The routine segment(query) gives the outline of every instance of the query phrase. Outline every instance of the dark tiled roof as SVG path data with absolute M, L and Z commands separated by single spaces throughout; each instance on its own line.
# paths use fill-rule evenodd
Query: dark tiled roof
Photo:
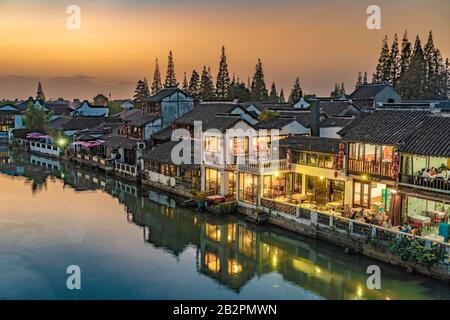
M 150 161 L 167 164 L 174 164 L 172 160 L 172 151 L 175 146 L 181 142 L 179 141 L 169 141 L 164 143 L 163 143 L 156 146 L 151 150 L 146 151 L 142 157 L 145 160 Z M 191 164 L 193 165 L 187 164 L 179 164 L 179 166 L 198 167 L 200 165 L 194 165 L 194 146 L 192 141 L 191 144 Z
M 140 127 L 145 125 L 159 118 L 160 117 L 154 114 L 142 114 L 142 111 L 139 109 L 133 109 L 129 110 L 125 110 L 113 116 L 116 118 L 119 118 L 126 122 L 130 123 L 133 126 Z
M 362 121 L 367 117 L 371 115 L 371 112 L 363 112 L 356 116 L 355 119 L 345 126 L 339 131 L 337 133 L 341 136 L 343 136 L 349 131 L 355 127 Z
M 353 117 L 347 117 L 335 116 L 331 116 L 327 118 L 320 123 L 320 127 L 342 127 L 342 128 L 348 125 L 357 118 Z
M 141 127 L 147 125 L 147 124 L 152 122 L 159 118 L 157 115 L 153 115 L 148 114 L 144 115 L 141 115 L 138 117 L 132 119 L 130 123 L 133 126 L 137 127 Z
M 75 117 L 61 124 L 63 129 L 63 130 L 67 131 L 68 130 L 80 130 L 93 128 L 103 123 L 116 123 L 121 120 L 120 119 L 109 117 Z
M 167 127 L 154 133 L 151 137 L 153 139 L 158 140 L 162 140 L 162 141 L 171 139 L 172 132 L 172 128 L 171 127 Z
M 353 99 L 372 99 L 388 86 L 389 88 L 389 85 L 385 84 L 364 84 L 366 85 L 361 85 L 349 96 Z
M 12 132 L 12 134 L 14 138 L 25 139 L 27 134 L 32 132 L 31 130 L 25 129 L 13 129 Z
M 114 135 L 106 139 L 104 143 L 105 146 L 115 148 L 120 148 L 118 147 L 129 149 L 135 148 L 137 145 L 137 140 L 123 136 Z
M 345 133 L 342 138 L 347 141 L 356 141 L 368 143 L 392 145 L 399 145 L 410 135 L 419 128 L 429 113 L 425 111 L 377 110 L 357 123 L 351 129 L 344 128 Z M 342 135 L 342 130 L 338 133 Z
M 199 121 L 206 122 L 210 118 L 214 117 L 217 113 L 227 113 L 231 112 L 235 108 L 240 106 L 240 104 L 228 103 L 222 103 L 218 102 L 216 103 L 202 103 L 196 106 L 191 110 L 183 115 L 179 118 L 174 121 L 174 123 L 183 124 L 193 124 L 194 121 Z
M 170 88 L 165 88 L 160 91 L 156 94 L 152 96 L 145 99 L 146 101 L 151 102 L 160 102 L 165 98 L 172 95 L 173 94 L 178 91 L 181 92 L 182 92 L 186 95 L 183 91 L 178 88 L 174 87 L 168 87 Z
M 216 129 L 222 132 L 224 132 L 228 129 L 232 127 L 236 124 L 241 121 L 243 121 L 248 124 L 245 120 L 240 117 L 240 115 L 217 115 L 210 118 L 202 123 L 202 130 L 204 131 L 210 129 Z
M 298 122 L 306 128 L 310 128 L 311 126 L 311 116 L 309 111 L 306 112 L 298 113 L 295 114 L 295 118 L 296 118 Z
M 355 115 L 361 112 L 361 110 L 351 102 L 349 101 L 320 101 L 319 104 L 322 113 L 323 112 L 324 113 L 328 116 L 348 116 Z
M 325 138 L 321 137 L 303 136 L 291 136 L 286 138 L 279 141 L 281 147 L 289 148 L 294 150 L 303 151 L 307 151 L 324 153 L 337 154 L 339 151 L 339 144 L 344 142 L 339 139 Z
M 264 122 L 260 122 L 254 126 L 257 129 L 281 129 L 285 126 L 295 121 L 297 121 L 295 117 L 286 118 L 278 117 L 280 118 L 275 118 Z
M 70 118 L 59 117 L 49 122 L 47 125 L 50 129 L 59 130 L 64 130 L 64 124 L 72 119 Z
M 401 152 L 425 156 L 446 157 L 450 157 L 450 117 L 442 117 L 428 116 L 422 123 L 420 127 L 413 131 L 413 132 L 398 149 Z

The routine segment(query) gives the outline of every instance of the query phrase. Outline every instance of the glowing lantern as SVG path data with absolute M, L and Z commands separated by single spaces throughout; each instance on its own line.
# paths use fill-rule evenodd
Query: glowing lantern
M 396 181 L 398 177 L 399 169 L 398 156 L 395 152 L 393 156 L 392 171 L 392 179 Z

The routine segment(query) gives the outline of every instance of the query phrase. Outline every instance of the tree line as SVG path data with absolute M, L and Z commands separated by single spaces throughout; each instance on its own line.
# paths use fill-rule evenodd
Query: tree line
M 261 59 L 257 60 L 253 76 L 248 78 L 247 84 L 233 74 L 231 78 L 229 73 L 225 47 L 222 45 L 219 63 L 219 67 L 215 82 L 210 67 L 204 66 L 200 73 L 194 69 L 189 78 L 185 72 L 184 77 L 181 85 L 181 89 L 194 98 L 200 100 L 232 100 L 237 99 L 241 102 L 252 101 L 269 101 L 275 103 L 285 103 L 286 101 L 283 89 L 278 91 L 275 83 L 273 81 L 269 91 L 266 85 L 265 76 Z M 155 60 L 155 65 L 152 82 L 150 88 L 146 79 L 138 81 L 133 98 L 135 102 L 141 102 L 144 98 L 155 94 L 164 88 L 175 87 L 179 87 L 175 72 L 175 66 L 172 51 L 170 51 L 168 57 L 168 64 L 164 83 L 163 83 L 158 59 Z M 303 91 L 301 87 L 299 78 L 297 77 L 294 83 L 288 98 L 288 102 L 294 103 L 301 99 L 303 95 Z
M 417 34 L 414 45 L 409 41 L 407 31 L 405 31 L 400 45 L 397 33 L 390 47 L 387 36 L 384 37 L 378 63 L 372 79 L 372 83 L 383 83 L 392 85 L 401 96 L 405 100 L 424 99 L 448 99 L 450 74 L 449 67 L 449 58 L 444 60 L 439 49 L 434 44 L 432 31 L 429 32 L 427 42 L 423 47 Z M 359 72 L 356 87 L 367 82 L 367 72 L 363 80 Z

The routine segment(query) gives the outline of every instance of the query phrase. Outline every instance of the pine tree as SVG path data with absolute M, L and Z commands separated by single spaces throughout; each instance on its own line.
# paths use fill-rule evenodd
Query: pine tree
M 153 76 L 153 80 L 151 88 L 151 94 L 154 95 L 158 93 L 158 92 L 162 90 L 162 83 L 161 76 L 158 59 L 156 59 L 155 62 L 155 67 Z
M 219 66 L 219 71 L 217 76 L 216 87 L 216 96 L 218 100 L 223 100 L 227 99 L 228 89 L 230 85 L 230 80 L 228 71 L 227 60 L 225 53 L 225 48 L 226 47 L 222 46 L 221 56 Z
M 189 91 L 189 84 L 187 80 L 186 73 L 187 72 L 184 72 L 184 76 L 182 88 L 184 92 L 188 93 Z
M 295 81 L 289 97 L 289 102 L 291 103 L 295 103 L 299 101 L 302 97 L 303 96 L 303 92 L 300 85 L 299 77 L 297 77 Z
M 411 58 L 411 62 L 406 73 L 405 86 L 405 90 L 402 96 L 403 99 L 421 99 L 424 95 L 425 91 L 426 79 L 426 63 L 420 40 L 417 35 L 415 43 L 413 54 Z
M 279 99 L 276 88 L 275 83 L 273 82 L 271 87 L 270 96 L 269 94 L 269 99 L 271 102 L 278 103 L 279 101 Z
M 364 74 L 363 80 L 363 84 L 368 84 L 368 78 L 367 71 L 365 71 Z
M 345 87 L 344 82 L 341 82 L 341 84 L 339 92 L 339 98 L 346 95 L 346 91 Z
M 393 43 L 391 48 L 390 57 L 390 84 L 395 87 L 397 86 L 399 80 L 400 74 L 401 64 L 399 49 L 398 37 L 397 34 L 395 34 Z
M 355 89 L 356 89 L 363 84 L 363 81 L 362 74 L 363 73 L 359 72 L 358 73 L 357 81 L 355 85 Z
M 46 100 L 45 97 L 41 84 L 41 82 L 39 82 L 38 85 L 37 93 L 36 95 L 36 99 L 34 100 L 39 100 L 44 101 Z
M 279 97 L 280 103 L 284 103 L 286 102 L 283 89 L 281 89 L 280 92 L 280 99 Z
M 264 73 L 262 63 L 260 59 L 258 59 L 258 61 L 255 67 L 255 72 L 252 79 L 251 88 L 252 99 L 256 101 L 267 101 L 269 97 L 265 82 L 264 75 Z
M 178 84 L 176 79 L 175 70 L 173 59 L 172 51 L 169 51 L 168 62 L 167 72 L 166 75 L 165 82 L 164 86 L 167 88 L 168 87 L 178 87 Z
M 210 67 L 206 68 L 204 65 L 203 69 L 200 82 L 200 96 L 202 100 L 213 100 L 214 98 L 214 86 L 211 73 Z
M 150 96 L 150 92 L 147 79 L 146 78 L 145 76 L 143 81 L 144 83 L 144 93 L 146 97 L 149 97 Z
M 246 86 L 244 82 L 240 82 L 238 78 L 237 80 L 234 79 L 231 83 L 228 89 L 228 98 L 231 99 L 235 100 L 236 99 L 240 102 L 244 102 L 251 101 L 251 95 L 249 90 Z
M 340 94 L 340 89 L 338 84 L 336 83 L 335 82 L 334 90 L 330 93 L 330 97 L 334 99 L 338 98 Z
M 133 101 L 136 102 L 141 102 L 150 95 L 149 94 L 148 88 L 145 82 L 146 81 L 139 80 L 136 87 L 134 96 L 133 97 Z
M 388 42 L 387 36 L 385 36 L 382 43 L 382 47 L 379 58 L 375 73 L 373 74 L 373 78 L 372 82 L 375 83 L 389 83 L 390 81 L 390 72 L 391 68 L 390 57 Z
M 193 70 L 192 73 L 189 84 L 189 88 L 188 92 L 190 96 L 196 99 L 198 99 L 200 96 L 200 79 L 199 74 L 195 71 L 197 70 Z
M 402 46 L 400 58 L 400 70 L 399 79 L 396 87 L 395 88 L 402 97 L 405 95 L 406 87 L 406 76 L 410 62 L 411 58 L 411 44 L 409 41 L 407 31 L 405 30 L 402 41 Z

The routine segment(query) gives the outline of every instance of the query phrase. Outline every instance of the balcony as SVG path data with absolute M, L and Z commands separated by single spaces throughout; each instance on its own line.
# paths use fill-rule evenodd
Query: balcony
M 388 162 L 376 163 L 377 162 L 367 161 L 361 160 L 349 159 L 348 166 L 348 173 L 360 173 L 372 175 L 376 176 L 389 178 L 392 179 L 392 163 Z
M 436 192 L 442 192 L 450 195 L 450 179 L 446 179 L 437 177 L 436 178 L 430 177 L 425 177 L 417 175 L 399 174 L 399 184 L 405 186 L 417 189 Z
M 287 171 L 288 169 L 288 164 L 286 159 L 281 159 L 283 160 L 277 160 L 263 161 L 256 163 L 252 163 L 238 164 L 238 171 L 241 172 L 246 172 L 255 174 L 266 173 L 270 173 L 280 171 Z

